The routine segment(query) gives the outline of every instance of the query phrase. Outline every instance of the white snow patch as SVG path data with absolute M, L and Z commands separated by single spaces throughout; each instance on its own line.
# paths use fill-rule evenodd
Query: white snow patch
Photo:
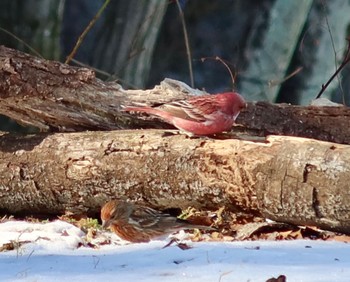
M 57 221 L 45 224 L 14 221 L 0 223 L 0 246 L 11 241 L 36 241 L 32 243 L 22 245 L 19 249 L 0 253 L 0 281 L 147 281 L 151 282 L 180 281 L 202 282 L 207 281 L 265 281 L 269 278 L 278 276 L 282 274 L 286 276 L 288 281 L 349 281 L 350 273 L 350 248 L 349 244 L 338 242 L 312 241 L 305 240 L 291 241 L 218 242 L 194 243 L 186 242 L 193 247 L 188 250 L 182 250 L 175 246 L 162 249 L 167 241 L 154 241 L 149 243 L 120 245 L 105 245 L 98 249 L 83 247 L 77 248 L 78 244 L 84 241 L 85 234 L 76 227 L 63 221 Z

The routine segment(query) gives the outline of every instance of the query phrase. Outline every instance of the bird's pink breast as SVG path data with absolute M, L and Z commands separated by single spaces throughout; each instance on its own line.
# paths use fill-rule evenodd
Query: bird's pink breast
M 178 118 L 173 118 L 173 125 L 179 129 L 186 132 L 190 133 L 194 135 L 201 136 L 210 135 L 230 130 L 234 122 L 234 121 L 231 117 L 222 115 L 218 117 L 213 121 L 208 121 L 203 123 L 186 120 Z

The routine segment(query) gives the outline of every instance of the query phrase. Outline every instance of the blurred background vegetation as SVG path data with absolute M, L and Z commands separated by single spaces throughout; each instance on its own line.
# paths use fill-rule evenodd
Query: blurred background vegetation
M 284 102 L 307 105 L 317 94 L 343 60 L 348 49 L 348 40 L 350 36 L 350 2 L 346 0 L 300 0 L 296 1 L 274 0 L 179 0 L 186 24 L 192 56 L 195 87 L 214 93 L 231 90 L 233 85 L 226 67 L 214 58 L 219 57 L 229 65 L 235 76 L 234 88 L 249 101 L 265 100 L 273 102 Z M 97 75 L 104 80 L 116 80 L 126 88 L 151 88 L 167 77 L 177 79 L 190 84 L 190 77 L 188 67 L 188 59 L 179 8 L 175 0 L 111 0 L 92 28 L 87 34 L 70 64 L 77 65 L 83 64 L 96 69 Z M 83 0 L 66 1 L 62 0 L 1 0 L 0 5 L 0 44 L 34 54 L 25 44 L 28 44 L 46 59 L 64 61 L 71 52 L 80 36 L 106 1 L 102 0 L 87 1 Z M 346 66 L 325 92 L 324 96 L 340 103 L 349 103 L 350 78 L 350 67 Z M 12 122 L 2 117 L 0 130 L 11 130 L 16 125 Z

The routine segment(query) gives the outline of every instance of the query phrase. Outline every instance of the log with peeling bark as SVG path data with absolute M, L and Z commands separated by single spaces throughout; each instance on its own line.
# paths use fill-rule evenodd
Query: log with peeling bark
M 157 119 L 145 117 L 141 118 L 119 111 L 123 105 L 142 104 L 148 104 L 152 105 L 186 98 L 190 95 L 199 95 L 205 92 L 193 89 L 181 82 L 175 80 L 167 79 L 153 89 L 147 90 L 125 90 L 118 84 L 114 82 L 104 82 L 95 78 L 94 72 L 89 69 L 72 67 L 58 62 L 48 61 L 31 56 L 15 50 L 0 46 L 0 114 L 7 116 L 22 124 L 35 126 L 42 131 L 71 131 L 94 130 L 109 130 L 135 128 L 170 128 L 167 124 Z M 251 102 L 238 118 L 237 123 L 243 125 L 245 130 L 260 136 L 264 136 L 268 134 L 298 136 L 339 143 L 350 144 L 350 129 L 348 122 L 350 111 L 349 107 L 305 107 L 282 104 L 271 104 L 264 102 Z
M 13 213 L 19 212 L 53 214 L 59 214 L 69 211 L 75 213 L 97 212 L 102 204 L 109 198 L 124 196 L 133 200 L 142 201 L 153 207 L 161 208 L 194 206 L 198 208 L 215 209 L 225 206 L 227 210 L 247 213 L 280 221 L 301 225 L 314 225 L 327 229 L 350 233 L 350 196 L 348 186 L 350 179 L 350 146 L 301 138 L 271 136 L 263 143 L 240 140 L 190 139 L 169 131 L 165 135 L 163 130 L 125 131 L 42 134 L 27 136 L 2 135 L 0 141 L 1 154 L 0 173 L 0 205 L 3 210 Z
M 296 137 L 271 136 L 261 142 L 234 139 L 230 134 L 225 137 L 190 139 L 168 130 L 119 130 L 66 133 L 44 133 L 29 135 L 2 134 L 0 138 L 0 207 L 3 212 L 54 214 L 70 211 L 74 213 L 95 213 L 108 198 L 125 196 L 134 200 L 142 201 L 153 207 L 160 208 L 196 206 L 202 208 L 215 209 L 224 206 L 229 210 L 247 213 L 293 224 L 313 225 L 350 234 L 349 195 L 347 187 L 350 169 L 350 146 Z M 35 126 L 44 131 L 59 131 L 108 130 L 147 127 L 167 127 L 162 121 L 151 119 L 140 119 L 135 116 L 120 111 L 122 105 L 144 103 L 155 104 L 185 97 L 196 92 L 184 84 L 171 80 L 166 80 L 152 90 L 125 90 L 115 83 L 107 83 L 97 80 L 91 70 L 71 67 L 57 62 L 46 61 L 0 46 L 0 113 L 8 116 L 19 122 Z M 238 119 L 243 129 L 261 136 L 268 134 L 287 134 L 349 144 L 349 127 L 344 125 L 350 112 L 347 107 L 301 107 L 260 103 L 251 103 Z

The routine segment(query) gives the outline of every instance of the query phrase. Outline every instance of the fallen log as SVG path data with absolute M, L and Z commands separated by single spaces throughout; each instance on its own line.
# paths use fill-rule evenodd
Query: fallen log
M 241 212 L 285 222 L 301 225 L 313 225 L 350 234 L 350 206 L 348 186 L 350 175 L 350 146 L 302 138 L 269 136 L 265 142 L 255 142 L 232 139 L 221 140 L 209 139 L 192 139 L 173 133 L 176 131 L 150 130 L 130 130 L 126 131 L 41 134 L 29 136 L 2 135 L 0 141 L 0 205 L 3 211 L 14 213 L 24 212 L 29 213 L 59 214 L 66 212 L 81 213 L 98 212 L 100 206 L 110 198 L 119 197 L 126 197 L 160 209 L 175 207 L 184 208 L 190 206 L 208 209 L 215 209 L 224 206 L 230 211 Z
M 123 105 L 146 103 L 151 105 L 185 98 L 196 91 L 181 82 L 166 80 L 152 90 L 124 90 L 116 83 L 108 83 L 97 80 L 91 70 L 71 67 L 60 63 L 43 60 L 0 46 L 0 113 L 8 116 L 21 123 L 35 126 L 46 132 L 30 135 L 19 135 L 4 133 L 0 136 L 0 209 L 7 213 L 51 214 L 74 213 L 98 213 L 100 206 L 110 198 L 126 197 L 160 209 L 193 206 L 198 208 L 215 209 L 224 206 L 230 211 L 251 214 L 275 220 L 301 225 L 314 225 L 327 229 L 350 233 L 348 184 L 350 146 L 304 138 L 281 136 L 270 136 L 265 139 L 268 134 L 293 135 L 350 144 L 350 130 L 346 123 L 350 112 L 347 107 L 303 107 L 262 103 L 249 103 L 247 109 L 241 113 L 237 121 L 242 126 L 234 128 L 250 134 L 249 138 L 234 139 L 232 134 L 221 137 L 190 139 L 169 130 L 113 130 L 131 128 L 166 128 L 170 126 L 151 117 L 131 115 L 120 111 Z M 70 132 L 76 133 L 52 133 L 53 131 Z
M 34 126 L 43 131 L 58 131 L 65 132 L 89 130 L 108 130 L 142 128 L 172 128 L 158 119 L 136 116 L 120 111 L 123 105 L 144 104 L 153 105 L 185 98 L 189 95 L 200 95 L 206 92 L 193 89 L 179 81 L 166 79 L 153 89 L 145 90 L 125 90 L 115 82 L 104 82 L 96 78 L 94 72 L 86 68 L 79 68 L 60 63 L 37 58 L 15 50 L 0 46 L 0 114 L 7 116 L 22 124 Z M 247 108 L 238 116 L 237 123 L 243 126 L 243 130 L 258 136 L 275 135 L 286 135 L 313 138 L 320 140 L 346 144 L 350 144 L 350 129 L 348 122 L 350 111 L 349 107 L 320 107 L 312 106 L 306 107 L 281 104 L 272 104 L 264 102 L 249 102 Z

